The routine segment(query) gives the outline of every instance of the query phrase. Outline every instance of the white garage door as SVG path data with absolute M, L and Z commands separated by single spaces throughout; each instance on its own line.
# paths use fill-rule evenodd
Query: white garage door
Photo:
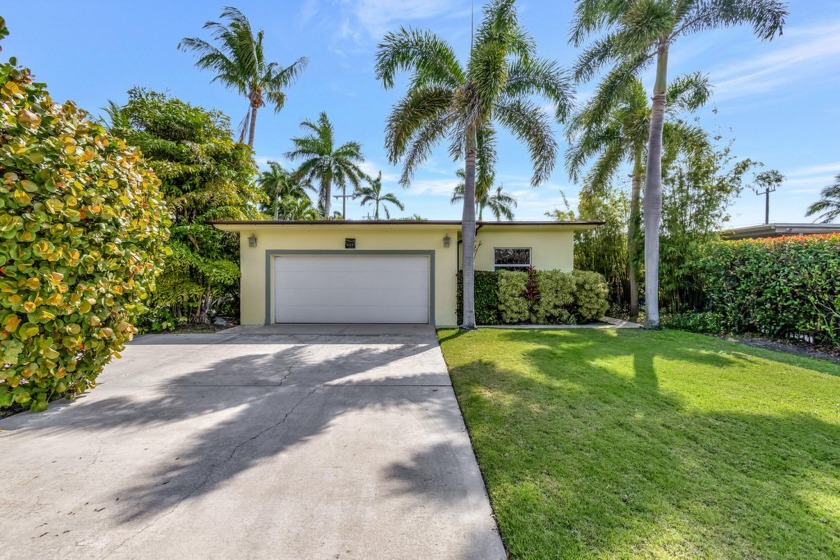
M 314 255 L 309 256 L 278 256 L 275 260 L 275 321 L 279 323 L 429 323 L 429 256 Z

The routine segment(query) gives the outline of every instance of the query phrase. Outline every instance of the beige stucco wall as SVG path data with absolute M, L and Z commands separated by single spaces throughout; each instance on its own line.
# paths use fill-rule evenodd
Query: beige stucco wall
M 481 228 L 477 235 L 476 242 L 480 244 L 476 253 L 475 270 L 494 270 L 494 248 L 531 248 L 532 266 L 539 270 L 558 270 L 569 271 L 573 270 L 574 260 L 574 231 L 548 231 L 518 230 L 511 228 L 507 231 L 493 230 L 489 228 Z
M 356 238 L 356 251 L 375 250 L 433 250 L 435 258 L 434 301 L 435 322 L 437 326 L 456 326 L 456 259 L 458 228 L 454 226 L 428 227 L 416 228 L 410 225 L 399 225 L 388 227 L 354 227 L 350 225 L 317 227 L 309 226 L 256 226 L 251 229 L 240 225 L 241 268 L 241 323 L 245 325 L 260 325 L 266 322 L 266 250 L 335 250 L 352 254 L 355 250 L 343 248 L 345 238 Z M 257 238 L 257 247 L 248 247 L 248 239 L 253 233 Z M 273 285 L 274 267 L 272 263 L 268 270 L 269 285 Z M 444 248 L 443 237 L 448 234 L 451 239 L 450 248 Z M 269 301 L 269 309 L 271 313 L 270 322 L 274 321 L 274 301 Z

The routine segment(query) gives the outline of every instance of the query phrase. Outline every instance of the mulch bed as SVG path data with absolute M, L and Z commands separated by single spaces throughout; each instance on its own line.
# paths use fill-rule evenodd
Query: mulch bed
M 815 346 L 804 342 L 774 340 L 750 336 L 737 336 L 725 335 L 720 337 L 724 340 L 735 342 L 758 348 L 785 352 L 814 358 L 825 359 L 840 364 L 840 348 L 836 347 Z

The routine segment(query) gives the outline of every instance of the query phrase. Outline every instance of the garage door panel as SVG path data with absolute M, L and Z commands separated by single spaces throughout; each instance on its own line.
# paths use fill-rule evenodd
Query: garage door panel
M 335 255 L 297 256 L 280 256 L 275 259 L 275 322 L 339 323 L 429 323 L 429 258 L 425 256 L 407 256 Z

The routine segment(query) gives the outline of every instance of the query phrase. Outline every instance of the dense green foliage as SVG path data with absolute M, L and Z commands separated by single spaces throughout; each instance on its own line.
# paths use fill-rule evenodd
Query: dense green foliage
M 498 278 L 498 288 L 497 293 L 499 310 L 502 322 L 508 324 L 513 324 L 525 322 L 529 319 L 529 303 L 525 295 L 528 276 L 526 272 L 502 270 L 497 272 Z
M 239 273 L 239 244 L 237 235 L 217 230 L 207 222 L 213 220 L 236 219 L 261 219 L 256 203 L 263 199 L 252 181 L 256 171 L 251 151 L 247 146 L 232 140 L 228 119 L 222 113 L 197 107 L 163 94 L 135 88 L 130 91 L 128 103 L 111 116 L 112 129 L 130 144 L 141 148 L 144 159 L 153 169 L 162 182 L 161 188 L 173 214 L 170 245 L 173 254 L 168 258 L 153 304 L 165 308 L 178 320 L 204 323 L 213 312 L 233 311 L 237 304 Z
M 43 84 L 34 83 L 28 71 L 3 63 L 0 67 L 0 309 L 0 408 L 16 404 L 39 412 L 47 408 L 49 400 L 60 395 L 74 395 L 94 386 L 98 373 L 137 331 L 132 323 L 143 310 L 162 266 L 167 236 L 168 215 L 154 173 L 141 163 L 139 153 L 108 133 L 71 102 L 60 104 L 53 102 Z
M 499 324 L 500 320 L 499 316 L 497 292 L 498 292 L 498 274 L 492 271 L 475 271 L 475 311 L 477 324 L 482 325 L 494 325 Z M 457 282 L 457 317 L 460 325 L 463 319 L 462 313 L 463 291 L 463 286 L 462 273 L 459 271 Z
M 840 234 L 721 242 L 707 247 L 707 255 L 700 262 L 698 276 L 705 302 L 696 309 L 704 313 L 694 317 L 678 316 L 673 326 L 713 332 L 756 333 L 777 337 L 809 335 L 818 343 L 840 345 Z
M 829 362 L 762 350 L 692 334 L 672 331 L 616 330 L 514 330 L 488 329 L 459 335 L 455 330 L 439 331 L 442 348 L 507 550 L 513 560 L 605 558 L 688 559 L 696 558 L 833 559 L 840 557 L 840 417 L 837 413 L 837 396 L 840 392 L 840 366 Z
M 712 146 L 682 154 L 663 168 L 663 187 L 662 226 L 660 240 L 660 300 L 665 311 L 678 312 L 696 308 L 702 298 L 702 294 L 697 267 L 712 245 L 719 239 L 719 234 L 729 220 L 729 208 L 742 190 L 745 174 L 756 164 L 748 159 L 738 159 L 732 154 L 731 143 L 720 147 Z
M 609 289 L 602 275 L 593 272 L 576 271 L 569 273 L 557 270 L 531 271 L 535 283 L 529 282 L 529 272 L 501 270 L 497 271 L 476 271 L 476 316 L 478 325 L 516 324 L 528 322 L 542 324 L 573 324 L 588 323 L 599 320 L 607 311 Z M 458 281 L 458 318 L 461 319 L 462 279 L 459 272 Z
M 266 199 L 262 206 L 262 211 L 275 220 L 298 220 L 317 219 L 321 216 L 314 207 L 306 191 L 314 190 L 310 183 L 297 179 L 294 174 L 275 161 L 269 161 L 267 170 L 261 172 L 257 180 L 257 184 Z
M 536 324 L 563 323 L 570 323 L 572 319 L 569 309 L 574 302 L 576 290 L 576 277 L 556 270 L 537 272 L 537 291 L 540 297 L 532 304 L 531 321 Z

